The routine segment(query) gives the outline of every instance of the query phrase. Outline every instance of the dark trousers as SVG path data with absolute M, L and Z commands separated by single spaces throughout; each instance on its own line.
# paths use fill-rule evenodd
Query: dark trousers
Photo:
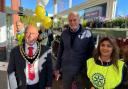
M 63 72 L 62 83 L 63 81 L 63 89 L 71 89 L 73 80 L 73 75 L 68 74 L 64 74 Z
M 85 89 L 85 79 L 84 81 L 85 76 L 82 75 L 84 74 L 80 74 L 76 75 L 75 73 L 66 73 L 68 72 L 64 73 L 63 74 L 62 80 L 63 84 L 63 89 L 72 89 L 72 85 L 74 81 L 75 82 L 75 86 L 77 86 L 77 89 Z
M 39 83 L 32 85 L 27 85 L 27 89 L 39 89 Z

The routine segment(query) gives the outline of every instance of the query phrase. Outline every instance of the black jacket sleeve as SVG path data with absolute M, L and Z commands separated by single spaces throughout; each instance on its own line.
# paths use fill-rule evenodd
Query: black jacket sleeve
M 95 47 L 94 38 L 92 35 L 90 38 L 89 44 L 87 45 L 89 45 L 87 49 L 88 50 L 86 54 L 87 54 L 87 58 L 85 59 L 88 59 L 92 57 L 93 51 Z
M 60 70 L 61 67 L 62 57 L 63 52 L 64 48 L 64 44 L 62 38 L 62 34 L 61 36 L 60 43 L 58 53 L 57 57 L 56 68 L 54 69 L 59 70 Z
M 14 54 L 14 50 L 12 49 L 10 53 L 10 57 L 7 70 L 8 74 L 12 74 L 10 73 L 15 72 L 15 64 L 14 60 L 15 60 Z
M 87 62 L 86 60 L 84 71 L 85 69 L 85 83 L 86 89 L 91 89 L 89 88 L 93 87 L 93 85 L 87 75 Z
M 15 73 L 16 72 L 15 69 L 16 68 L 15 63 L 15 48 L 11 50 L 9 62 L 7 70 L 8 74 L 8 78 L 9 84 L 10 89 L 17 89 L 18 87 L 16 78 Z
M 114 89 L 128 89 L 128 68 L 125 64 L 123 68 L 123 72 L 122 83 L 121 81 L 120 85 L 119 85 Z

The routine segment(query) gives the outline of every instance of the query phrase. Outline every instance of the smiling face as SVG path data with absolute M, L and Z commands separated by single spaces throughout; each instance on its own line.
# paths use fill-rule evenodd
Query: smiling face
M 38 34 L 38 29 L 36 27 L 29 25 L 31 26 L 28 26 L 25 32 L 25 40 L 28 45 L 32 45 L 33 44 L 37 41 L 38 36 L 39 32 Z
M 94 55 L 93 55 L 95 60 L 99 59 L 100 56 L 100 60 L 102 60 L 104 62 L 110 62 L 111 61 L 118 70 L 117 65 L 118 67 L 117 62 L 119 58 L 119 49 L 116 42 L 115 37 L 106 36 L 108 37 L 104 37 L 100 39 L 97 47 L 95 51 L 94 50 Z
M 108 41 L 103 41 L 100 45 L 100 50 L 101 56 L 111 58 L 111 55 L 113 51 L 113 47 L 111 43 Z
M 69 25 L 72 30 L 72 31 L 76 31 L 79 25 L 80 21 L 79 15 L 75 12 L 71 12 L 68 17 Z

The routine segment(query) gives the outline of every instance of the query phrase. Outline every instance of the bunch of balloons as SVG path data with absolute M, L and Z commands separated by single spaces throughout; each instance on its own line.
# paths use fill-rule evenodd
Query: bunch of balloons
M 52 21 L 50 17 L 48 17 L 48 13 L 45 9 L 45 6 L 48 4 L 49 0 L 40 0 L 37 6 L 36 5 L 35 13 L 38 18 L 42 20 L 42 24 L 44 28 L 49 29 L 52 25 Z

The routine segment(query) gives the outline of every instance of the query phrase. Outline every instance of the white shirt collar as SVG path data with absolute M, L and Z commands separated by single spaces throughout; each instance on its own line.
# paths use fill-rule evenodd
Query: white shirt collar
M 37 48 L 37 44 L 35 43 L 32 45 L 31 46 L 26 43 L 25 46 L 26 48 L 30 47 Z
M 26 43 L 25 44 L 25 53 L 28 54 L 28 47 L 33 47 L 34 48 L 33 51 L 34 55 L 37 49 L 37 43 L 35 43 L 32 45 L 31 46 Z

